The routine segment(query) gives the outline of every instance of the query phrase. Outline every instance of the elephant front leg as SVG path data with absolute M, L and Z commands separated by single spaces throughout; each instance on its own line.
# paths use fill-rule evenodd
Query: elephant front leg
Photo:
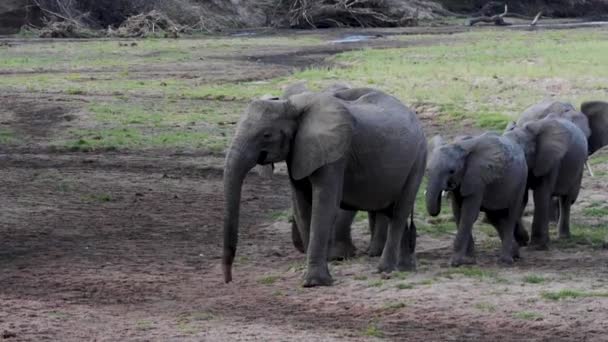
M 570 209 L 572 201 L 569 196 L 560 196 L 559 201 L 560 209 L 559 224 L 558 222 L 559 232 L 559 239 L 567 239 L 571 237 L 569 222 L 570 220 Z
M 355 257 L 356 249 L 352 242 L 351 231 L 351 227 L 357 212 L 355 211 L 339 210 L 338 216 L 335 225 L 335 233 L 333 237 L 332 242 L 330 245 L 329 260 L 341 260 Z
M 482 196 L 481 194 L 473 194 L 473 195 L 462 199 L 460 210 L 460 218 L 458 224 L 458 230 L 454 242 L 454 248 L 451 260 L 451 266 L 457 267 L 461 265 L 472 264 L 476 263 L 474 256 L 470 255 L 473 250 L 470 249 L 474 242 L 472 240 L 472 227 L 478 216 L 481 204 Z
M 308 250 L 310 229 L 311 207 L 310 184 L 307 181 L 291 182 L 292 194 L 293 222 L 291 226 L 292 234 L 292 242 L 297 250 L 304 253 Z
M 330 238 L 330 234 L 334 231 L 334 226 L 338 213 L 342 192 L 344 162 L 337 162 L 336 163 L 328 164 L 315 171 L 310 177 L 312 185 L 312 197 L 311 226 L 310 237 L 307 254 L 307 260 L 308 266 L 303 285 L 304 287 L 323 286 L 327 286 L 331 285 L 333 281 L 329 271 L 327 261 Z
M 548 249 L 549 237 L 548 227 L 549 223 L 549 206 L 551 201 L 550 190 L 546 187 L 535 190 L 533 195 L 534 199 L 534 213 L 532 227 L 532 234 L 530 244 L 531 247 L 537 250 L 544 250 Z

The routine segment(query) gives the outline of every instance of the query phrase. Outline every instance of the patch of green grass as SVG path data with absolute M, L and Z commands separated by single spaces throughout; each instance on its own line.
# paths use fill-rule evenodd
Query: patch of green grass
M 565 299 L 572 299 L 594 297 L 608 297 L 608 292 L 589 292 L 577 290 L 569 289 L 562 289 L 564 290 L 542 292 L 540 296 L 544 299 L 550 300 L 557 301 Z
M 479 302 L 474 305 L 475 308 L 481 311 L 488 312 L 495 312 L 496 310 L 496 305 L 490 303 L 484 302 Z
M 307 266 L 306 266 L 305 262 L 301 261 L 299 262 L 294 262 L 290 263 L 288 267 L 288 271 L 293 272 L 300 272 L 306 269 Z
M 546 280 L 544 277 L 536 275 L 528 275 L 524 277 L 523 280 L 525 283 L 536 284 L 540 284 L 545 282 Z
M 430 279 L 425 279 L 420 281 L 415 284 L 419 285 L 432 285 L 434 282 L 434 280 L 429 278 Z
M 141 331 L 145 331 L 153 329 L 153 322 L 149 320 L 140 320 L 136 322 L 136 329 Z
M 400 290 L 411 289 L 415 288 L 414 287 L 414 285 L 410 283 L 400 283 L 396 285 L 396 288 Z
M 47 313 L 48 317 L 60 320 L 67 320 L 71 317 L 70 316 L 68 313 L 56 310 L 54 310 Z
M 483 279 L 488 278 L 492 278 L 494 279 L 498 277 L 497 273 L 495 271 L 485 270 L 478 267 L 472 266 L 463 266 L 455 268 L 451 268 L 441 274 L 441 275 L 449 278 L 454 275 L 460 275 L 471 278 Z
M 380 287 L 384 285 L 385 281 L 381 279 L 377 279 L 373 280 L 370 280 L 367 285 L 369 287 Z
M 517 312 L 513 314 L 514 318 L 523 320 L 534 321 L 540 320 L 544 317 L 540 314 L 535 312 L 525 311 L 520 311 L 522 312 Z
M 592 248 L 605 248 L 608 244 L 608 226 L 605 224 L 590 227 L 571 223 L 570 227 L 571 229 L 571 237 L 567 239 L 559 239 L 555 237 L 552 238 L 552 244 L 557 247 L 562 248 L 573 248 L 583 246 L 588 246 Z
M 372 322 L 371 322 L 363 332 L 363 335 L 366 336 L 370 337 L 383 338 L 384 334 L 381 330 L 377 325 L 376 323 Z
M 513 121 L 513 117 L 505 115 L 501 113 L 489 112 L 479 112 L 474 114 L 476 121 L 477 126 L 483 128 L 500 132 L 504 131 L 505 128 L 510 121 Z
M 270 215 L 270 219 L 273 221 L 278 221 L 287 222 L 291 218 L 292 214 L 291 208 L 287 210 L 283 210 L 272 212 Z
M 368 279 L 368 277 L 364 275 L 357 275 L 352 279 L 359 281 L 364 281 Z
M 392 279 L 404 280 L 405 279 L 410 275 L 410 272 L 400 271 L 395 271 L 397 272 L 392 272 L 390 276 L 391 276 Z
M 16 138 L 15 140 L 14 134 L 11 130 L 3 128 L 0 128 L 0 144 L 9 144 L 15 142 Z
M 86 197 L 89 201 L 96 202 L 110 202 L 114 200 L 114 199 L 111 194 L 104 193 L 100 193 L 98 194 L 93 194 L 89 195 Z
M 279 277 L 274 275 L 270 275 L 258 279 L 257 281 L 259 284 L 266 285 L 273 285 L 279 278 Z
M 608 215 L 608 207 L 604 207 L 595 206 L 591 207 L 587 207 L 583 209 L 583 213 L 585 216 L 598 217 L 607 217 Z
M 386 310 L 397 310 L 405 307 L 408 305 L 404 302 L 390 302 L 392 303 L 387 303 L 382 307 Z

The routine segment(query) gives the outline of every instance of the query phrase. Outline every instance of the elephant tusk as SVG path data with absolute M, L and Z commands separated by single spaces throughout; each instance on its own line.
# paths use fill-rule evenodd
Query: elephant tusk
M 587 162 L 586 160 L 585 165 L 591 177 L 594 177 L 594 174 L 588 161 Z

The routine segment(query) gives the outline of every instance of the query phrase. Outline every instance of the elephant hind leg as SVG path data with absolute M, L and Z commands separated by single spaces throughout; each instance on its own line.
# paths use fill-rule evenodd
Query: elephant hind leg
M 515 241 L 515 227 L 517 224 L 517 215 L 510 213 L 515 210 L 513 208 L 487 212 L 486 214 L 489 220 L 496 229 L 500 237 L 502 243 L 501 252 L 499 259 L 499 263 L 507 265 L 513 264 L 513 259 L 519 257 L 519 247 Z
M 299 252 L 304 253 L 306 252 L 306 249 L 302 240 L 300 232 L 295 219 L 293 216 L 290 218 L 291 224 L 291 231 L 292 241 L 294 246 Z
M 370 243 L 369 251 L 368 253 L 370 257 L 377 257 L 381 255 L 385 246 L 386 242 L 388 229 L 390 222 L 389 218 L 385 214 L 373 212 L 369 212 L 369 222 L 372 235 Z
M 559 237 L 561 239 L 566 239 L 571 237 L 569 222 L 570 220 L 570 209 L 572 202 L 573 202 L 569 196 L 560 196 L 559 201 L 560 210 L 559 223 L 558 221 Z
M 417 159 L 409 173 L 400 198 L 395 204 L 393 210 L 386 241 L 381 257 L 378 269 L 382 272 L 390 272 L 397 268 L 402 271 L 413 271 L 416 269 L 415 246 L 416 233 L 414 224 L 408 227 L 408 219 L 412 216 L 417 193 L 423 177 L 426 164 L 426 155 L 422 154 Z
M 334 229 L 335 231 L 330 243 L 329 260 L 342 260 L 354 257 L 356 253 L 356 249 L 352 241 L 351 232 L 351 227 L 357 212 L 355 211 L 339 210 Z

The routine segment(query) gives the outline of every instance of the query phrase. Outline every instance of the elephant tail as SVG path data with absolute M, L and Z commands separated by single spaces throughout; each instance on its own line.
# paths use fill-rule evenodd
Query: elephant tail
M 416 246 L 417 230 L 414 219 L 414 211 L 415 207 L 413 204 L 412 207 L 410 217 L 409 231 L 407 232 L 411 235 L 409 240 L 410 244 L 410 251 L 414 251 Z

